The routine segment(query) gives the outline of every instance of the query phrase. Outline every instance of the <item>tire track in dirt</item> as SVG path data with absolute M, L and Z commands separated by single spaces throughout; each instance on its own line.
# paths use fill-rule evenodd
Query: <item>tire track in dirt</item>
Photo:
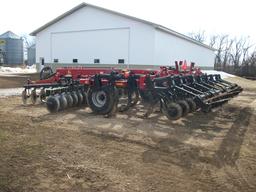
M 216 152 L 212 160 L 212 164 L 213 162 L 217 168 L 217 172 L 212 172 L 206 180 L 211 180 L 219 186 L 230 186 L 227 190 L 238 191 L 248 191 L 254 192 L 256 187 L 254 182 L 249 182 L 247 178 L 240 169 L 240 167 L 237 163 L 238 159 L 240 159 L 240 151 L 244 141 L 246 133 L 249 129 L 254 126 L 248 126 L 253 122 L 253 118 L 255 118 L 255 110 L 256 100 L 251 101 L 253 102 L 249 102 L 248 106 L 241 109 L 232 126 L 227 133 L 222 142 L 219 148 Z M 222 177 L 218 176 L 221 171 L 224 175 Z
M 252 115 L 253 110 L 249 107 L 244 107 L 246 108 L 241 109 L 237 118 L 234 122 L 232 126 L 229 130 L 222 142 L 217 152 L 215 153 L 214 162 L 216 162 L 216 166 L 220 168 L 227 165 L 231 166 L 235 166 L 235 163 L 239 156 L 240 149 L 244 139 L 245 133 L 247 132 L 249 123 Z

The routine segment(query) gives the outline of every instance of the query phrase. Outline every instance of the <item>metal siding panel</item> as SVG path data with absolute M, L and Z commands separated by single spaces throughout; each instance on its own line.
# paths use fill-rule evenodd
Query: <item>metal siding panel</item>
M 51 56 L 52 54 L 51 62 L 53 62 L 53 59 L 59 59 L 59 62 L 69 63 L 72 62 L 72 59 L 78 59 L 78 63 L 93 63 L 95 59 L 100 59 L 100 63 L 117 63 L 118 59 L 125 59 L 125 63 L 129 62 L 129 28 L 121 28 L 117 29 L 111 29 L 93 30 L 77 31 L 61 33 L 53 33 L 51 46 L 52 51 Z
M 146 24 L 113 14 L 89 7 L 85 7 L 68 16 L 53 25 L 38 33 L 36 37 L 36 62 L 39 62 L 39 57 L 44 57 L 46 62 L 51 63 L 55 57 L 52 55 L 51 46 L 55 44 L 51 42 L 52 34 L 60 32 L 83 31 L 90 30 L 94 30 L 116 28 L 130 28 L 129 38 L 129 48 L 129 63 L 133 64 L 148 65 L 152 65 L 154 56 L 154 28 Z M 114 36 L 109 44 L 112 45 L 117 40 Z M 67 43 L 62 46 L 69 46 Z M 61 63 L 61 58 L 59 58 Z M 62 56 L 65 57 L 65 55 Z
M 198 65 L 200 66 L 204 66 L 213 67 L 214 65 L 214 51 L 195 44 L 179 38 L 175 36 L 169 34 L 158 30 L 155 31 L 156 36 L 155 41 L 155 54 L 154 59 L 156 64 L 161 65 L 174 65 L 175 60 L 179 61 L 181 60 L 185 60 L 188 62 L 194 62 Z

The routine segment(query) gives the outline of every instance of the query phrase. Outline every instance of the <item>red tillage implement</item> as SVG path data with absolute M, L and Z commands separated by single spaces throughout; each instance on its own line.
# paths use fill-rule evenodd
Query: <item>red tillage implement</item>
M 157 70 L 125 69 L 107 68 L 66 67 L 57 69 L 55 73 L 48 67 L 44 68 L 40 74 L 40 80 L 36 81 L 29 81 L 24 86 L 24 90 L 22 93 L 22 99 L 25 104 L 29 97 L 34 105 L 39 97 L 41 103 L 45 103 L 47 108 L 51 112 L 57 112 L 70 107 L 88 106 L 95 114 L 110 115 L 118 111 L 122 112 L 137 104 L 139 100 L 149 104 L 145 116 L 149 116 L 152 113 L 155 106 L 160 106 L 161 111 L 168 119 L 175 120 L 197 110 L 208 112 L 213 108 L 222 105 L 241 92 L 242 88 L 239 86 L 221 79 L 220 75 L 207 75 L 202 73 L 200 69 L 196 68 L 192 64 L 187 71 L 187 67 L 181 67 L 181 64 L 176 63 L 176 68 L 161 67 Z

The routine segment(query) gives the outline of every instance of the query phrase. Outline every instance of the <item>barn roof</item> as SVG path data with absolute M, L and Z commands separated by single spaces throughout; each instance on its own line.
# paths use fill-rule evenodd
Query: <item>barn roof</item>
M 49 22 L 32 32 L 30 35 L 34 36 L 38 33 L 50 26 L 56 23 L 62 19 L 70 15 L 80 9 L 87 6 L 92 7 L 97 9 L 124 17 L 141 22 L 152 26 L 159 30 L 163 31 L 167 33 L 171 34 L 175 36 L 191 42 L 198 45 L 214 51 L 215 51 L 215 49 L 207 45 L 200 42 L 185 35 L 168 28 L 162 25 L 161 25 L 145 20 L 135 17 L 118 12 L 90 4 L 86 3 L 82 3 L 68 11 Z

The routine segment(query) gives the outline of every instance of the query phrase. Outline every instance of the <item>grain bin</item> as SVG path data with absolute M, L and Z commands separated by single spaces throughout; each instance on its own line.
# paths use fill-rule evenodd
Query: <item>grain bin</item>
M 31 46 L 27 48 L 27 63 L 28 65 L 32 65 L 36 63 L 36 47 L 34 43 L 32 46 L 31 44 Z
M 0 63 L 11 65 L 23 64 L 23 39 L 18 36 L 12 32 L 11 31 L 7 31 L 7 32 L 1 35 L 0 36 Z

